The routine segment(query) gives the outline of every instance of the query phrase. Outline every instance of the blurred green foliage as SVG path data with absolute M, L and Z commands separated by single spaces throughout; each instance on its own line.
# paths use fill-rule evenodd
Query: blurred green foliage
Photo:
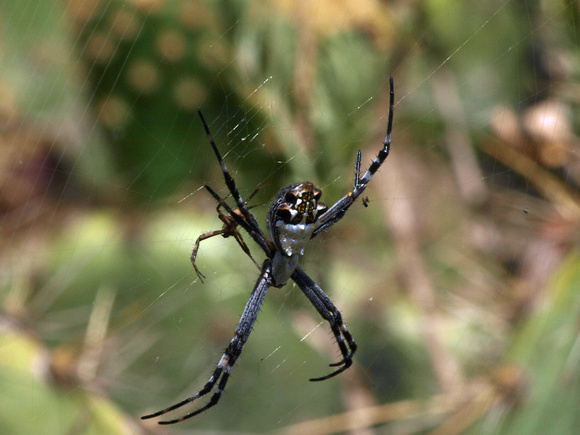
M 329 205 L 351 188 L 357 149 L 363 150 L 363 168 L 374 157 L 383 139 L 387 122 L 388 76 L 395 77 L 396 104 L 392 154 L 368 187 L 369 207 L 354 206 L 342 222 L 310 246 L 302 265 L 339 306 L 359 346 L 354 367 L 330 382 L 310 383 L 307 378 L 324 374 L 338 355 L 327 326 L 292 284 L 270 291 L 251 337 L 217 408 L 173 429 L 242 432 L 298 431 L 312 433 L 374 428 L 378 433 L 422 433 L 439 428 L 441 433 L 575 433 L 580 405 L 578 326 L 580 301 L 578 127 L 578 7 L 573 2 L 315 2 L 207 0 L 71 0 L 62 2 L 0 1 L 0 147 L 0 270 L 0 433 L 136 433 L 159 430 L 155 422 L 141 422 L 138 417 L 187 397 L 204 385 L 230 338 L 259 271 L 232 240 L 217 237 L 202 243 L 197 264 L 208 279 L 202 286 L 188 260 L 197 236 L 220 226 L 213 200 L 202 187 L 206 182 L 226 197 L 223 179 L 195 111 L 201 109 L 244 198 L 263 186 L 251 203 L 262 224 L 270 198 L 283 186 L 306 178 L 320 186 Z M 554 125 L 532 117 L 534 109 L 545 115 L 556 112 Z M 533 127 L 544 122 L 548 136 L 537 135 Z M 351 415 L 380 405 L 379 413 Z M 409 403 L 415 412 L 392 410 Z M 249 243 L 258 262 L 264 257 Z

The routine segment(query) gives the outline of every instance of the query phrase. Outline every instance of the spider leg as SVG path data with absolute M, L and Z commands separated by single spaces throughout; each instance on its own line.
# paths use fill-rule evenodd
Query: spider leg
M 226 204 L 224 199 L 220 198 L 216 210 L 219 218 L 223 223 L 222 229 L 207 232 L 199 236 L 195 242 L 190 259 L 193 266 L 201 282 L 203 283 L 206 277 L 200 271 L 196 264 L 196 259 L 199 248 L 202 241 L 215 236 L 221 235 L 226 238 L 232 235 L 242 249 L 256 265 L 260 271 L 261 267 L 253 257 L 241 234 L 237 229 L 238 224 L 230 215 L 226 215 L 221 212 L 221 209 L 225 207 Z M 249 202 L 253 197 L 262 187 L 261 185 L 252 193 L 248 199 Z M 257 205 L 254 205 L 250 207 L 250 209 Z
M 267 239 L 263 235 L 260 229 L 259 233 L 255 231 L 255 230 L 246 219 L 236 212 L 208 185 L 204 185 L 205 189 L 219 202 L 221 202 L 226 210 L 239 226 L 243 228 L 254 240 L 262 249 L 270 259 L 273 255 L 273 247 L 271 247 Z
M 348 209 L 366 188 L 372 177 L 378 170 L 389 155 L 393 121 L 394 97 L 394 88 L 393 79 L 391 76 L 390 81 L 390 94 L 388 123 L 386 136 L 382 148 L 365 173 L 361 178 L 360 174 L 361 152 L 357 152 L 357 158 L 355 164 L 355 183 L 352 191 L 339 200 L 323 214 L 319 218 L 319 226 L 313 233 L 311 237 L 312 238 L 327 230 L 344 216 Z
M 246 205 L 248 204 L 259 191 L 268 185 L 269 184 L 264 184 L 259 186 L 250 194 L 250 195 L 246 201 Z M 248 209 L 251 209 L 257 206 L 261 206 L 265 204 L 255 204 L 257 205 L 248 206 Z
M 197 267 L 196 262 L 197 253 L 199 249 L 200 244 L 202 241 L 218 235 L 221 235 L 229 231 L 228 229 L 222 229 L 220 230 L 216 230 L 204 233 L 197 238 L 194 245 L 190 259 L 193 266 L 201 282 L 204 283 L 203 279 L 206 278 Z
M 212 136 L 208 126 L 200 110 L 198 113 L 211 146 L 219 162 L 224 178 L 226 184 L 239 209 L 247 222 L 248 226 L 252 228 L 252 232 L 251 235 L 256 241 L 265 251 L 269 258 L 271 255 L 270 250 L 264 248 L 266 238 L 261 229 L 256 219 L 250 211 L 246 203 L 242 198 L 238 190 L 235 182 L 233 178 L 230 174 Z M 257 238 L 261 239 L 259 242 Z
M 343 321 L 339 311 L 320 287 L 298 266 L 291 277 L 303 292 L 323 318 L 329 322 L 332 331 L 335 337 L 343 358 L 342 360 L 336 363 L 330 364 L 331 367 L 341 367 L 327 375 L 317 378 L 311 378 L 310 381 L 320 381 L 328 379 L 335 376 L 349 368 L 352 364 L 352 357 L 357 350 L 357 346 Z
M 179 418 L 165 421 L 160 421 L 159 424 L 167 425 L 177 423 L 193 417 L 216 405 L 219 401 L 228 381 L 231 371 L 237 359 L 241 354 L 245 344 L 251 332 L 264 299 L 267 291 L 272 286 L 271 269 L 271 264 L 270 260 L 266 260 L 263 265 L 261 273 L 248 301 L 241 317 L 233 338 L 221 358 L 214 372 L 206 384 L 200 391 L 184 400 L 160 411 L 140 417 L 143 419 L 158 417 L 192 402 L 208 394 L 217 386 L 212 395 L 208 403 L 204 406 Z
M 233 230 L 235 231 L 231 234 L 247 256 L 251 259 L 258 268 L 258 269 L 262 269 L 258 262 L 254 259 L 249 249 L 238 230 Z
M 360 184 L 360 171 L 362 154 L 360 150 L 357 153 L 357 158 L 355 164 L 355 171 L 354 186 L 356 186 Z
M 252 260 L 259 270 L 261 270 L 261 265 L 255 260 L 251 254 L 250 250 L 239 231 L 233 225 L 232 229 L 222 236 L 226 238 L 232 235 L 236 241 L 249 258 Z M 225 222 L 224 220 L 231 219 L 231 216 L 226 217 L 218 210 L 226 205 L 224 197 L 219 202 L 217 209 L 221 220 Z M 253 198 L 265 185 L 261 185 L 256 188 L 250 195 L 246 201 L 246 206 Z M 248 211 L 249 210 L 260 205 L 265 205 L 263 204 L 256 204 L 248 207 Z M 235 210 L 234 209 L 234 214 L 239 215 Z M 235 224 L 237 225 L 237 221 Z

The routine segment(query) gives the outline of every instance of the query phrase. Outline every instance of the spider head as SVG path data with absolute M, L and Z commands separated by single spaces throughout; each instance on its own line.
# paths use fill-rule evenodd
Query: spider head
M 310 182 L 305 182 L 288 186 L 282 189 L 274 200 L 268 212 L 268 221 L 270 234 L 276 247 L 286 255 L 302 254 L 305 246 L 317 226 L 316 223 L 319 216 L 327 210 L 325 203 L 319 202 L 322 192 Z

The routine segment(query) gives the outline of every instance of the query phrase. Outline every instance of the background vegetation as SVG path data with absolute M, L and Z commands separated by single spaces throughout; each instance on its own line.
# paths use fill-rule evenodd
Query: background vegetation
M 53 2 L 23 0 L 0 3 L 0 433 L 296 432 L 307 433 L 575 433 L 580 425 L 580 271 L 579 22 L 578 2 L 550 0 L 452 1 L 392 1 L 74 0 Z M 198 265 L 207 278 L 202 285 L 188 259 L 199 234 L 221 227 L 212 198 L 201 188 L 206 182 L 226 196 L 223 180 L 195 112 L 201 108 L 245 198 L 262 186 L 252 202 L 262 223 L 271 197 L 283 186 L 307 178 L 323 189 L 325 202 L 332 203 L 351 189 L 356 151 L 363 150 L 363 166 L 374 157 L 384 137 L 388 110 L 388 76 L 395 80 L 396 102 L 392 153 L 367 190 L 368 208 L 356 203 L 342 222 L 310 246 L 302 265 L 336 302 L 359 346 L 353 368 L 331 381 L 310 384 L 308 378 L 324 374 L 338 355 L 327 326 L 293 285 L 270 290 L 255 328 L 219 406 L 187 423 L 164 429 L 138 416 L 163 408 L 197 391 L 207 380 L 232 334 L 258 272 L 233 240 L 217 237 L 201 244 Z

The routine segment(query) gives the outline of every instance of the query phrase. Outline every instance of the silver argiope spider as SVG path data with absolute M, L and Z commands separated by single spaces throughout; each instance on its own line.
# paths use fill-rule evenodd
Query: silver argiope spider
M 322 381 L 338 375 L 352 365 L 352 357 L 358 347 L 343 322 L 341 314 L 320 287 L 297 264 L 309 241 L 328 229 L 343 217 L 348 209 L 363 192 L 372 178 L 389 154 L 393 119 L 394 94 L 393 78 L 390 77 L 390 99 L 387 132 L 382 148 L 364 175 L 360 177 L 361 151 L 356 154 L 354 189 L 329 208 L 319 200 L 322 192 L 309 181 L 284 187 L 274 199 L 268 211 L 267 222 L 271 241 L 265 236 L 256 219 L 239 193 L 234 180 L 229 173 L 202 114 L 198 112 L 207 136 L 220 165 L 227 186 L 238 208 L 234 210 L 208 185 L 203 186 L 229 214 L 223 222 L 227 226 L 231 219 L 250 235 L 267 256 L 261 267 L 261 272 L 244 310 L 233 338 L 218 363 L 217 367 L 203 388 L 195 394 L 163 410 L 141 417 L 147 419 L 159 416 L 181 407 L 215 390 L 208 403 L 196 410 L 176 419 L 158 422 L 161 424 L 174 424 L 193 417 L 216 405 L 220 399 L 236 360 L 240 355 L 253 327 L 267 291 L 271 286 L 281 288 L 291 278 L 310 301 L 324 320 L 328 321 L 342 356 L 341 361 L 329 365 L 338 369 L 324 376 L 310 379 L 310 381 Z

